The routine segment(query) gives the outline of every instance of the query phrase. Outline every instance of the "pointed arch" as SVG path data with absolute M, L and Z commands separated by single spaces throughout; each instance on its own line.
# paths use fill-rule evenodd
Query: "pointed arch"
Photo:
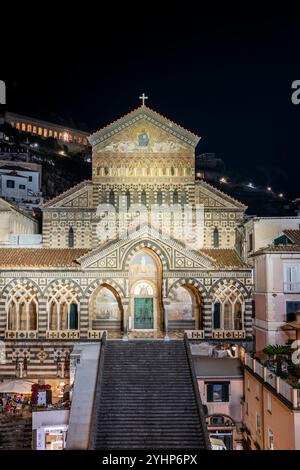
M 38 298 L 36 289 L 28 284 L 17 284 L 9 291 L 6 297 L 5 308 L 6 309 L 7 321 L 6 326 L 7 330 L 36 331 L 38 328 Z

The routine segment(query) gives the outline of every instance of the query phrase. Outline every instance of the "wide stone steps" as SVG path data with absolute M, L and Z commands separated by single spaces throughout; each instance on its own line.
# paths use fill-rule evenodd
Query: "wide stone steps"
M 105 348 L 103 369 L 99 375 L 98 379 L 95 402 L 95 413 L 91 439 L 91 449 L 150 449 L 195 448 L 200 449 L 206 447 L 203 425 L 200 417 L 187 354 L 184 342 L 180 340 L 169 341 L 155 340 L 131 340 L 127 342 L 115 340 L 107 341 Z

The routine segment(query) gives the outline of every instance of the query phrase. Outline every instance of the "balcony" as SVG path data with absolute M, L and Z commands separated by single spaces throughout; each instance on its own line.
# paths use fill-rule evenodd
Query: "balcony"
M 5 333 L 5 338 L 8 339 L 36 339 L 38 336 L 38 331 L 34 330 L 29 330 L 25 331 L 21 330 L 6 330 Z
M 212 334 L 213 339 L 245 339 L 246 337 L 246 332 L 243 330 L 214 330 L 213 329 Z
M 46 338 L 49 339 L 79 339 L 80 337 L 80 331 L 76 330 L 47 330 L 46 334 Z
M 283 285 L 284 293 L 300 293 L 300 282 L 284 282 Z
M 262 364 L 256 359 L 255 359 L 246 353 L 245 356 L 245 364 L 252 372 L 256 374 L 267 384 L 273 388 L 274 392 L 286 399 L 295 409 L 300 409 L 300 389 L 292 387 L 288 382 L 275 374 L 275 372 Z

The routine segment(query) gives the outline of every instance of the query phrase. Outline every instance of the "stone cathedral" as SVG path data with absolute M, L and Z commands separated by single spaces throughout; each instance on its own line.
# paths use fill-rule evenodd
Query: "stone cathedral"
M 93 149 L 92 180 L 84 181 L 43 205 L 43 246 L 39 248 L 0 248 L 0 340 L 5 342 L 5 359 L 0 362 L 0 377 L 28 376 L 37 379 L 67 377 L 70 353 L 77 342 L 99 340 L 104 330 L 110 338 L 148 338 L 181 337 L 187 329 L 190 337 L 212 342 L 231 341 L 245 344 L 252 339 L 251 314 L 252 271 L 236 253 L 236 228 L 243 222 L 245 206 L 206 182 L 195 178 L 195 148 L 201 138 L 143 105 L 91 135 L 89 141 Z M 200 218 L 195 217 L 199 207 Z

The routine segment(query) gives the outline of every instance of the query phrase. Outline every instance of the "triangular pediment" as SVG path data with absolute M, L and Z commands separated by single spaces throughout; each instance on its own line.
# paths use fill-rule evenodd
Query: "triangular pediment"
M 116 135 L 127 130 L 128 128 L 141 122 L 149 124 L 160 130 L 170 137 L 170 146 L 174 139 L 175 138 L 183 144 L 195 148 L 201 138 L 185 129 L 146 106 L 141 106 L 107 126 L 91 135 L 88 140 L 93 147 L 100 144 L 104 144 L 108 140 L 111 142 Z
M 43 205 L 43 208 L 85 208 L 92 207 L 92 182 L 88 181 L 84 181 L 71 188 L 65 192 L 47 202 L 47 203 Z
M 176 270 L 207 269 L 213 266 L 213 261 L 210 257 L 186 247 L 179 241 L 173 238 L 162 238 L 156 229 L 148 225 L 145 225 L 138 230 L 132 233 L 125 239 L 121 239 L 110 241 L 101 245 L 82 257 L 78 261 L 82 267 L 88 269 L 119 270 L 123 270 L 128 254 L 132 248 L 138 244 L 142 247 L 152 249 L 161 257 L 164 259 L 170 270 Z
M 230 196 L 229 195 L 203 180 L 197 182 L 195 186 L 196 198 L 196 203 L 204 205 L 204 208 L 219 208 L 236 209 L 245 210 L 247 207 L 239 201 Z

